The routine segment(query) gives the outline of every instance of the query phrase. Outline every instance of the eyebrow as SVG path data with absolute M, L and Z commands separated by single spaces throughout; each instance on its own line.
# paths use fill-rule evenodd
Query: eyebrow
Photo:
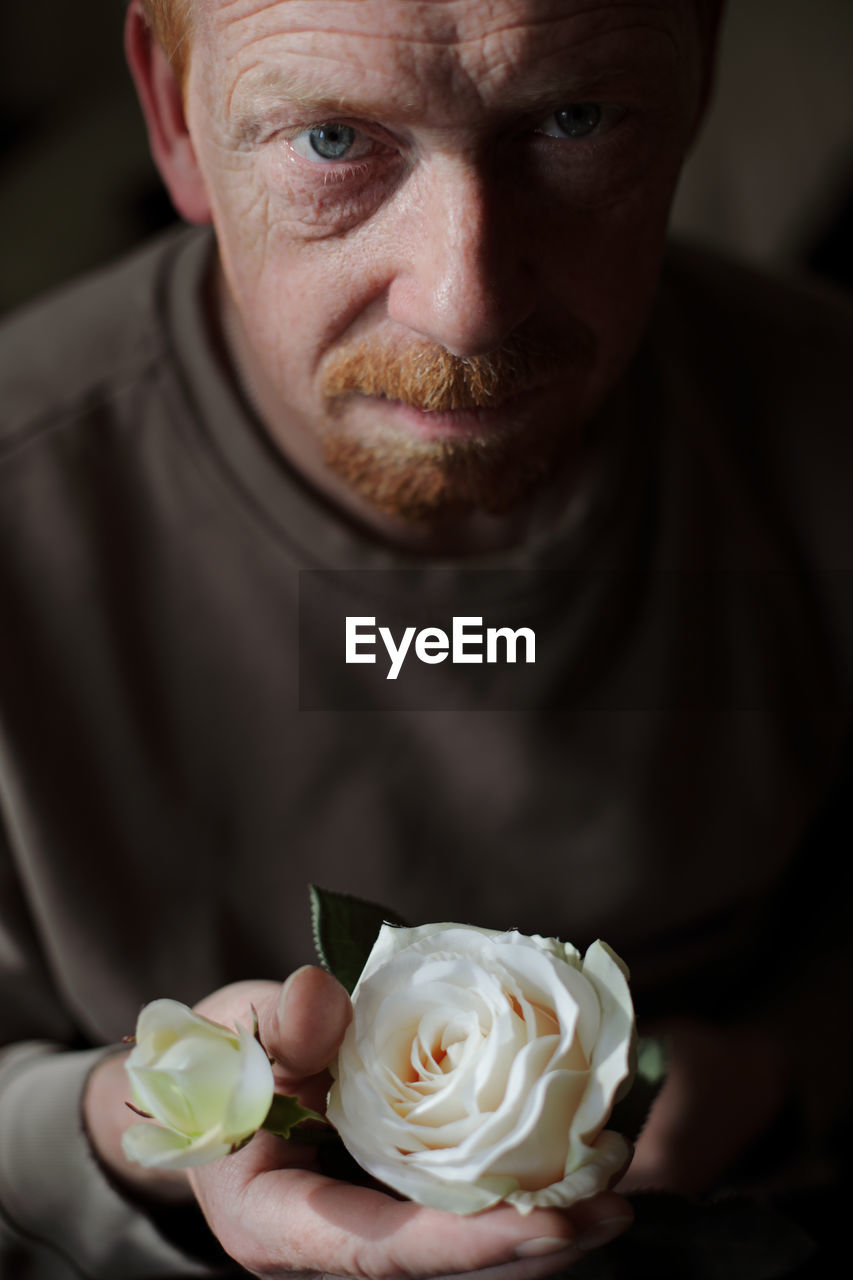
M 263 121 L 277 110 L 295 110 L 315 118 L 325 116 L 332 118 L 343 115 L 369 119 L 379 119 L 383 114 L 385 105 L 344 92 L 334 93 L 326 86 L 319 90 L 297 74 L 278 68 L 271 68 L 253 77 L 245 90 L 234 89 L 229 106 L 229 114 L 233 127 L 239 138 L 251 141 L 262 127 Z M 395 101 L 395 113 L 414 114 L 417 110 L 417 100 L 413 97 Z
M 269 67 L 262 71 L 255 69 L 245 75 L 245 87 L 235 85 L 228 104 L 231 125 L 239 142 L 250 144 L 257 140 L 268 122 L 284 111 L 296 111 L 316 120 L 349 117 L 380 122 L 389 120 L 388 102 L 359 96 L 358 90 L 334 92 L 326 85 L 319 89 L 315 81 L 280 67 Z M 508 99 L 507 114 L 532 114 L 560 102 L 581 101 L 603 88 L 630 81 L 634 85 L 642 81 L 657 84 L 659 69 L 615 63 L 606 68 L 552 69 L 546 81 L 530 86 L 507 84 Z M 395 89 L 392 118 L 403 120 L 415 118 L 423 108 L 415 92 L 406 94 L 399 85 Z

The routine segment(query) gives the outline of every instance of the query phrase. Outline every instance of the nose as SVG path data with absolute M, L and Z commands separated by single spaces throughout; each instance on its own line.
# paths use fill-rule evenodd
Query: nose
M 494 350 L 534 311 L 536 279 L 530 249 L 517 209 L 501 199 L 495 183 L 472 162 L 445 156 L 425 164 L 411 192 L 410 206 L 399 230 L 395 258 L 399 265 L 388 292 L 388 309 L 391 319 L 458 356 L 468 357 Z

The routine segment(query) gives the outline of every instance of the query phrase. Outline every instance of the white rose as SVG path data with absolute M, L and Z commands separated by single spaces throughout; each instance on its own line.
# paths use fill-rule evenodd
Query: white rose
M 123 1148 L 128 1158 L 144 1165 L 176 1169 L 205 1163 L 225 1155 L 252 1135 L 265 1121 L 273 1099 L 273 1072 L 266 1053 L 253 1034 L 241 1026 L 235 1032 L 201 1016 L 176 1001 L 162 998 L 144 1007 L 137 1021 L 136 1044 L 126 1063 L 136 1107 L 160 1123 L 135 1124 L 123 1134 Z
M 445 923 L 408 929 L 384 925 L 353 993 L 354 1016 L 335 1062 L 327 1113 L 353 1157 L 376 1178 L 420 1204 L 468 1215 L 507 1200 L 525 1214 L 536 1206 L 564 1207 L 604 1189 L 629 1158 L 627 1139 L 604 1128 L 615 1100 L 630 1088 L 634 1057 L 634 1016 L 625 966 L 604 943 L 595 941 L 582 960 L 575 948 L 556 940 Z

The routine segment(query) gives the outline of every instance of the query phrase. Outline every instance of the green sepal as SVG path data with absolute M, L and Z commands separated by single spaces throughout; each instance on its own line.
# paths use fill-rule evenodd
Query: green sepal
M 321 1114 L 303 1106 L 295 1096 L 275 1094 L 267 1116 L 261 1127 L 266 1131 L 290 1141 L 312 1143 L 322 1142 L 337 1138 L 337 1133 Z
M 372 949 L 383 923 L 406 927 L 407 923 L 395 911 L 352 896 L 321 889 L 314 885 L 309 885 L 313 937 L 318 956 L 325 967 L 337 978 L 351 995 Z
M 607 1123 L 607 1128 L 621 1133 L 632 1142 L 636 1142 L 645 1124 L 652 1106 L 666 1078 L 667 1066 L 667 1048 L 665 1038 L 651 1036 L 639 1038 L 637 1048 L 637 1067 L 634 1082 L 629 1092 L 615 1106 Z

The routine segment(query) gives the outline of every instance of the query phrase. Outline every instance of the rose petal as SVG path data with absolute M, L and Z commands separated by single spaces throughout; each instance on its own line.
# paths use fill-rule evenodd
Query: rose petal
M 354 1018 L 341 1046 L 327 1111 L 356 1160 L 377 1177 L 420 1203 L 464 1213 L 476 1212 L 506 1197 L 526 1213 L 536 1203 L 570 1203 L 601 1188 L 628 1157 L 623 1139 L 600 1133 L 616 1092 L 628 1073 L 633 1016 L 623 973 L 602 943 L 591 947 L 582 963 L 578 951 L 553 939 L 439 924 L 411 930 L 384 927 L 354 993 Z
M 183 1096 L 190 1113 L 190 1118 L 184 1131 L 190 1133 L 201 1133 L 220 1123 L 226 1101 L 238 1086 L 242 1065 L 238 1039 L 222 1036 L 216 1041 L 193 1033 L 166 1050 L 156 1064 L 156 1073 L 173 1082 L 176 1090 Z
M 582 1140 L 599 1129 L 610 1113 L 617 1091 L 629 1075 L 633 1059 L 631 1050 L 634 1034 L 633 1006 L 624 971 L 609 947 L 598 940 L 590 946 L 584 958 L 584 975 L 593 983 L 601 1005 L 601 1029 L 592 1056 L 590 1086 L 573 1125 L 573 1132 Z
M 232 1144 L 222 1142 L 221 1137 L 194 1144 L 180 1135 L 152 1123 L 147 1122 L 131 1126 L 122 1136 L 122 1146 L 127 1158 L 148 1167 L 167 1169 L 179 1169 L 207 1163 L 230 1152 Z
M 466 1216 L 484 1211 L 509 1198 L 517 1185 L 513 1178 L 485 1178 L 475 1183 L 454 1182 L 448 1183 L 438 1179 L 432 1180 L 420 1175 L 406 1188 L 397 1184 L 395 1174 L 395 1189 L 402 1192 L 414 1201 L 427 1207 Z
M 171 1045 L 152 1066 L 135 1066 L 129 1060 L 127 1067 L 135 1092 L 143 1100 L 143 1108 L 167 1125 L 189 1135 L 199 1134 L 222 1122 L 227 1100 L 238 1086 L 241 1069 L 241 1059 L 238 1040 L 227 1038 L 221 1033 L 217 1041 L 193 1034 Z
M 363 982 L 399 952 L 429 940 L 439 933 L 444 935 L 442 941 L 447 943 L 445 950 L 468 954 L 470 941 L 465 934 L 476 934 L 486 937 L 498 937 L 500 932 L 471 926 L 461 926 L 449 923 L 437 923 L 411 928 L 402 928 L 383 924 L 379 934 L 353 994 L 353 996 Z
M 452 1169 L 459 1169 L 466 1178 L 478 1179 L 487 1174 L 509 1174 L 529 1183 L 530 1170 L 538 1160 L 547 1170 L 548 1178 L 563 1176 L 568 1148 L 571 1118 L 587 1084 L 587 1073 L 553 1072 L 543 1074 L 542 1065 L 548 1061 L 550 1047 L 533 1044 L 526 1047 L 514 1063 L 505 1103 L 495 1114 L 481 1117 L 480 1124 L 470 1125 L 467 1135 L 460 1133 L 454 1143 L 452 1131 L 438 1130 L 443 1145 L 426 1153 L 422 1159 L 425 1166 L 434 1169 L 440 1167 L 448 1177 Z
M 137 1043 L 125 1066 L 136 1103 L 159 1123 L 134 1127 L 125 1145 L 130 1159 L 166 1167 L 187 1167 L 219 1158 L 248 1137 L 263 1123 L 273 1096 L 273 1073 L 265 1053 L 252 1035 L 242 1027 L 236 1033 L 201 1016 L 175 1001 L 162 1000 L 145 1007 L 137 1023 Z
M 607 1189 L 613 1178 L 626 1163 L 630 1154 L 630 1144 L 623 1136 L 610 1130 L 604 1130 L 599 1136 L 587 1162 L 558 1181 L 537 1191 L 519 1191 L 510 1193 L 505 1199 L 525 1215 L 537 1207 L 567 1208 L 580 1201 Z
M 203 1036 L 218 1041 L 226 1029 L 196 1013 L 184 1004 L 170 999 L 158 999 L 145 1006 L 139 1014 L 136 1029 L 136 1045 L 130 1057 L 148 1060 L 153 1056 L 159 1056 L 176 1040 L 190 1034 Z
M 489 1154 L 487 1169 L 490 1173 L 513 1174 L 522 1189 L 536 1189 L 562 1178 L 565 1174 L 570 1132 L 573 1117 L 587 1085 L 587 1073 L 555 1071 L 542 1076 L 536 1083 L 517 1116 L 517 1122 L 511 1134 Z
M 267 1116 L 271 1105 L 274 1091 L 274 1079 L 272 1067 L 265 1051 L 253 1034 L 239 1026 L 240 1060 L 241 1071 L 236 1086 L 231 1094 L 222 1124 L 223 1132 L 236 1142 L 260 1128 Z
M 582 964 L 580 953 L 572 944 L 563 942 L 558 939 L 536 935 L 529 935 L 532 941 L 544 950 L 580 970 Z

